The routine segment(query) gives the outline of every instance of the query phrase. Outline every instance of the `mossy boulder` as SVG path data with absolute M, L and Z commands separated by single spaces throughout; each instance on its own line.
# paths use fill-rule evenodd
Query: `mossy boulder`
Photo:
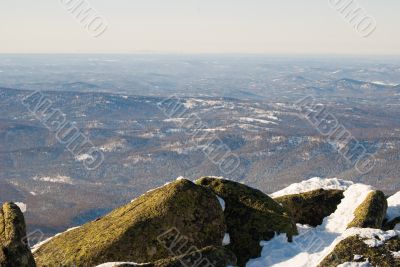
M 203 177 L 196 181 L 196 183 L 210 189 L 225 201 L 225 218 L 231 243 L 227 247 L 237 255 L 238 266 L 244 266 L 249 259 L 259 257 L 261 252 L 260 241 L 272 239 L 276 233 L 286 233 L 289 241 L 291 241 L 292 237 L 298 233 L 295 224 L 285 208 L 264 193 L 260 191 L 236 182 L 226 180 L 207 177 Z
M 93 266 L 106 262 L 127 262 L 145 263 L 167 258 L 172 255 L 180 255 L 188 252 L 183 248 L 195 247 L 200 248 L 212 245 L 220 246 L 226 229 L 223 212 L 217 199 L 212 192 L 187 180 L 179 180 L 147 193 L 134 200 L 130 203 L 115 210 L 100 219 L 86 224 L 78 228 L 59 235 L 43 245 L 34 253 L 38 266 Z M 166 234 L 171 242 L 168 247 L 164 244 Z
M 0 266 L 5 267 L 32 267 L 36 266 L 35 262 L 28 245 L 24 240 L 26 240 L 26 226 L 23 214 L 17 205 L 13 203 L 5 203 L 0 210 Z
M 400 266 L 400 258 L 395 258 L 391 252 L 395 252 L 400 251 L 400 238 L 398 237 L 392 239 L 387 241 L 384 245 L 377 247 L 371 247 L 364 243 L 362 238 L 358 236 L 351 236 L 342 241 L 335 247 L 333 252 L 326 257 L 319 265 L 319 267 L 335 267 L 346 262 L 364 262 L 368 259 L 372 266 L 389 267 Z M 355 258 L 356 255 L 360 255 Z
M 234 254 L 226 248 L 222 247 L 209 246 L 200 250 L 194 251 L 187 254 L 157 261 L 153 263 L 141 264 L 133 264 L 126 263 L 116 264 L 112 267 L 166 267 L 199 266 L 210 266 L 217 267 L 236 266 L 236 258 Z
M 322 224 L 324 218 L 328 216 L 334 212 L 344 196 L 342 190 L 329 190 L 319 189 L 317 190 L 311 191 L 303 193 L 287 195 L 275 198 L 274 200 L 283 205 L 290 213 L 294 221 L 301 224 L 307 224 L 314 227 Z
M 354 227 L 363 228 L 373 228 L 380 229 L 382 228 L 388 206 L 386 198 L 382 191 L 372 191 L 367 197 L 360 206 L 356 209 L 354 213 L 355 217 L 352 222 L 348 226 L 348 228 Z

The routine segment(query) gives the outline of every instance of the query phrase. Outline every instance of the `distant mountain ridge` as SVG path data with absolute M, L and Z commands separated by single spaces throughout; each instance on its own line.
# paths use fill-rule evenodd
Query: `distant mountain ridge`
M 16 193 L 0 201 L 30 203 L 25 214 L 29 230 L 41 229 L 47 236 L 60 232 L 101 213 L 112 209 L 153 187 L 160 186 L 180 173 L 191 179 L 208 174 L 219 176 L 225 175 L 203 152 L 202 147 L 192 143 L 185 125 L 179 126 L 186 118 L 167 117 L 158 105 L 166 98 L 151 96 L 135 96 L 97 92 L 47 91 L 42 93 L 51 100 L 54 107 L 65 113 L 67 120 L 74 123 L 105 154 L 105 161 L 97 171 L 88 171 L 82 163 L 82 157 L 72 155 L 55 138 L 53 134 L 22 105 L 21 100 L 32 91 L 8 89 L 0 89 L 0 171 L 0 178 L 5 187 Z M 188 98 L 178 98 L 187 109 L 187 115 L 195 114 L 200 117 L 205 126 L 204 132 L 211 138 L 218 138 L 240 157 L 240 166 L 231 176 L 232 180 L 241 181 L 270 193 L 299 180 L 303 177 L 339 177 L 371 184 L 388 193 L 397 192 L 400 188 L 397 180 L 400 144 L 400 137 L 395 129 L 400 129 L 400 112 L 393 97 L 388 103 L 383 102 L 376 104 L 367 100 L 345 99 L 337 103 L 316 98 L 317 103 L 325 106 L 377 159 L 374 170 L 362 176 L 354 168 L 337 150 L 344 144 L 332 142 L 322 135 L 293 109 L 295 103 L 288 101 L 283 102 L 214 97 Z

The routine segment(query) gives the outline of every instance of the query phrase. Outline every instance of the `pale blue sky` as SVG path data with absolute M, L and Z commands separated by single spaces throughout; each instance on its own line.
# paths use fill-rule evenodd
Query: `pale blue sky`
M 339 13 L 332 8 L 328 0 L 169 0 L 87 0 L 107 21 L 109 28 L 99 38 L 93 38 L 60 3 L 61 0 L 2 0 L 0 4 L 0 53 L 125 53 L 148 52 L 175 53 L 257 53 L 280 54 L 391 54 L 400 55 L 400 0 L 358 0 L 359 5 L 370 15 L 375 18 L 377 25 L 376 31 L 367 38 L 361 37 Z

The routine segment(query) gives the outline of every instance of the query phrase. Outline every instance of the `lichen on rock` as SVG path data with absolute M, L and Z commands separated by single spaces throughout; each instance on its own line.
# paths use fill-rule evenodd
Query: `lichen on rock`
M 260 191 L 239 183 L 227 180 L 208 177 L 203 177 L 196 181 L 196 183 L 210 189 L 224 200 L 226 205 L 224 213 L 230 239 L 230 244 L 226 247 L 233 251 L 237 257 L 239 266 L 244 266 L 249 259 L 259 257 L 261 252 L 260 241 L 272 239 L 276 233 L 281 234 L 286 233 L 290 242 L 294 235 L 298 234 L 296 226 L 286 209 L 267 195 Z
M 26 226 L 23 214 L 17 205 L 13 203 L 5 203 L 0 210 L 0 266 L 9 267 L 32 267 L 36 266 L 35 262 L 28 245 L 25 241 L 26 239 Z
M 103 217 L 71 231 L 61 234 L 43 245 L 34 253 L 38 266 L 58 266 L 62 265 L 69 266 L 93 266 L 106 262 L 134 262 L 141 263 L 152 262 L 171 257 L 171 251 L 157 238 L 172 229 L 177 229 L 177 234 L 192 245 L 198 248 L 221 245 L 226 228 L 224 220 L 223 212 L 217 199 L 212 192 L 187 180 L 179 180 L 147 193 L 139 197 L 130 203 L 115 210 Z M 183 254 L 187 251 L 174 251 L 174 255 Z
M 400 251 L 400 238 L 396 237 L 389 240 L 383 245 L 378 247 L 373 247 L 369 246 L 365 243 L 361 237 L 357 236 L 351 236 L 342 241 L 335 247 L 333 252 L 326 257 L 322 261 L 319 265 L 319 267 L 335 267 L 346 262 L 365 262 L 367 259 L 373 266 L 388 267 L 400 266 L 400 259 L 393 256 L 392 252 Z M 357 259 L 355 260 L 355 255 L 357 255 Z
M 303 193 L 287 195 L 275 198 L 273 199 L 283 205 L 290 213 L 293 219 L 296 223 L 305 224 L 315 227 L 322 224 L 324 218 L 328 216 L 334 212 L 344 196 L 342 190 L 329 190 L 319 189 Z
M 355 218 L 348 226 L 348 228 L 354 227 L 365 228 L 372 228 L 381 229 L 385 218 L 388 205 L 385 195 L 382 191 L 372 191 L 367 197 L 362 204 L 358 207 L 354 213 Z

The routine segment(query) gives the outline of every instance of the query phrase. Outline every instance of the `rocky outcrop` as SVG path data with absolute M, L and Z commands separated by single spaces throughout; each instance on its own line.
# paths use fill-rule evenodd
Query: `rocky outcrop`
M 386 198 L 383 192 L 379 191 L 372 191 L 367 197 L 364 201 L 356 210 L 354 214 L 355 216 L 354 220 L 348 225 L 348 228 L 354 227 L 365 228 L 372 228 L 381 229 L 385 218 L 388 205 Z
M 24 240 L 26 240 L 26 227 L 24 217 L 18 206 L 13 203 L 5 203 L 0 210 L 0 266 L 9 267 L 36 267 L 34 259 L 28 246 Z
M 135 262 L 140 263 L 153 262 L 171 257 L 186 254 L 194 248 L 203 248 L 209 246 L 220 246 L 226 229 L 223 212 L 221 207 L 215 195 L 210 191 L 187 180 L 179 180 L 147 193 L 134 200 L 130 203 L 115 210 L 102 218 L 84 225 L 78 228 L 64 233 L 54 238 L 43 245 L 34 253 L 38 266 L 93 266 L 106 262 Z
M 236 266 L 236 257 L 232 252 L 227 249 L 223 247 L 218 247 L 210 246 L 200 250 L 194 251 L 187 254 L 157 261 L 153 263 L 142 264 L 126 263 L 116 263 L 111 267 L 165 267 L 200 266 L 210 266 L 217 267 Z
M 322 224 L 324 218 L 328 216 L 334 212 L 344 196 L 342 190 L 329 190 L 319 189 L 312 191 L 303 193 L 287 195 L 285 196 L 274 198 L 274 200 L 283 205 L 290 213 L 294 221 L 301 224 L 307 224 L 314 227 Z
M 334 251 L 325 258 L 319 265 L 319 267 L 335 267 L 346 262 L 364 262 L 369 261 L 372 266 L 389 267 L 400 266 L 400 258 L 394 256 L 393 252 L 397 252 L 400 251 L 400 238 L 398 237 L 393 238 L 387 241 L 382 245 L 373 247 L 366 244 L 362 238 L 358 236 L 351 236 L 342 241 L 335 247 Z
M 261 252 L 260 241 L 272 239 L 276 233 L 286 233 L 289 241 L 291 241 L 293 235 L 297 235 L 297 229 L 295 224 L 285 208 L 268 196 L 260 191 L 236 182 L 208 177 L 203 177 L 195 182 L 211 190 L 224 200 L 226 206 L 224 213 L 227 226 L 227 231 L 230 236 L 230 243 L 227 247 L 234 252 L 238 260 L 238 266 L 244 266 L 249 259 L 259 257 Z

